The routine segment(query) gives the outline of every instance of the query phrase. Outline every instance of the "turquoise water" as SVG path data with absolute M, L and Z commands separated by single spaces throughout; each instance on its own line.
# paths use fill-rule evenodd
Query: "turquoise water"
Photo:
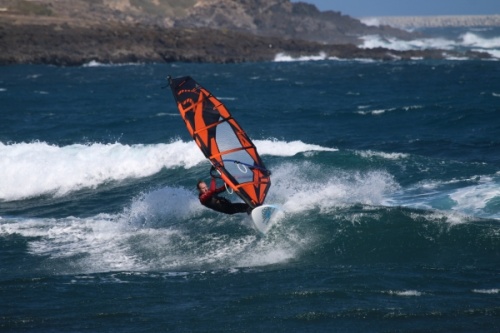
M 499 278 L 500 246 L 500 122 L 500 64 L 496 61 L 455 61 L 374 62 L 325 60 L 226 65 L 188 64 L 90 66 L 67 68 L 27 65 L 0 67 L 0 230 L 0 327 L 2 332 L 220 332 L 295 331 L 376 332 L 416 331 L 463 332 L 497 332 L 500 328 Z M 223 101 L 255 143 L 268 168 L 273 172 L 271 188 L 266 202 L 280 204 L 286 213 L 264 238 L 254 230 L 245 214 L 226 216 L 205 209 L 197 200 L 195 185 L 199 178 L 208 179 L 209 164 L 190 140 L 165 81 L 167 76 L 191 75 Z

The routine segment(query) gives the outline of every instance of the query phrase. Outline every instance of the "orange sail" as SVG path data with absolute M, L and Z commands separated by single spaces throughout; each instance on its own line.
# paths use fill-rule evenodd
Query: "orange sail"
M 218 171 L 225 183 L 251 207 L 255 207 L 263 204 L 271 184 L 270 173 L 265 167 L 254 144 L 222 103 L 206 89 L 198 84 L 195 80 L 188 76 L 173 79 L 169 76 L 169 83 L 181 115 L 191 136 L 204 154 Z

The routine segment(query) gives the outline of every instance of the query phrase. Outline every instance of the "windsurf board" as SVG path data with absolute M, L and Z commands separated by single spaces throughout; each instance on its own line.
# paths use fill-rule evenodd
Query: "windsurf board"
M 264 204 L 253 209 L 251 213 L 251 217 L 254 225 L 257 230 L 264 234 L 266 234 L 271 227 L 273 226 L 277 219 L 277 213 L 281 210 L 279 206 L 270 204 Z

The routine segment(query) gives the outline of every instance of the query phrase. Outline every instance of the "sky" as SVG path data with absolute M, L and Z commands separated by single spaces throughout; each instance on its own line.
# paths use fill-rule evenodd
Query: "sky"
M 299 0 L 302 2 L 314 4 L 319 10 L 323 11 L 328 10 L 339 11 L 347 15 L 358 18 L 364 17 L 383 16 L 420 16 L 443 15 L 487 15 L 500 14 L 500 0 Z M 297 0 L 292 0 L 292 2 L 300 2 Z

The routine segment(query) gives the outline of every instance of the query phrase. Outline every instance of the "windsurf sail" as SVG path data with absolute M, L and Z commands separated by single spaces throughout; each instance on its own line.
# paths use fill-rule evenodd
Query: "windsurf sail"
M 271 184 L 270 175 L 258 153 L 256 148 L 246 133 L 232 116 L 220 100 L 190 77 L 169 78 L 169 83 L 179 110 L 189 133 L 205 156 L 219 172 L 224 182 L 240 197 L 253 208 L 263 204 Z

